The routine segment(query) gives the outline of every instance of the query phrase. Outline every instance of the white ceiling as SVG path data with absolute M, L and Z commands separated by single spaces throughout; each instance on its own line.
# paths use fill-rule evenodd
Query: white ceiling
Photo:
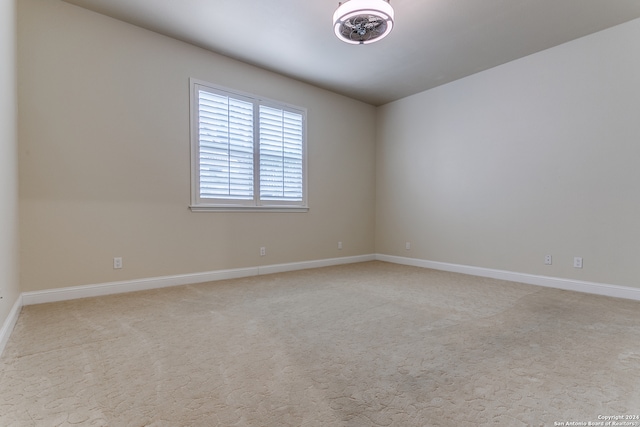
M 396 100 L 636 18 L 640 17 L 640 0 L 390 0 L 396 15 L 394 30 L 387 38 L 371 45 L 349 45 L 338 40 L 333 33 L 331 19 L 338 4 L 337 0 L 64 0 L 71 3 L 198 46 L 376 105 Z

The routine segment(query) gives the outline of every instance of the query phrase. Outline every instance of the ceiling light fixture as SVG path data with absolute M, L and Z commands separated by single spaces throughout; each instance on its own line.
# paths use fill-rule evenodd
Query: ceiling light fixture
M 350 44 L 368 44 L 380 40 L 385 37 L 391 32 L 394 22 L 394 11 L 388 0 L 348 0 L 344 2 L 340 2 L 338 7 L 333 16 L 334 32 L 339 39 Z

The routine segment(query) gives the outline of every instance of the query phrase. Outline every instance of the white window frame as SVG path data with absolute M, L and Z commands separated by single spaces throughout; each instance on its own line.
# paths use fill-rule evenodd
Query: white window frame
M 190 128 L 191 150 L 191 200 L 190 209 L 195 212 L 210 211 L 259 211 L 282 212 L 308 212 L 307 197 L 307 114 L 306 109 L 216 85 L 203 81 L 190 78 Z M 200 188 L 200 139 L 199 112 L 199 90 L 227 96 L 253 104 L 253 147 L 254 151 L 253 164 L 253 199 L 238 199 L 202 198 Z M 269 107 L 300 114 L 302 119 L 302 199 L 298 201 L 280 200 L 260 200 L 260 163 L 259 106 Z

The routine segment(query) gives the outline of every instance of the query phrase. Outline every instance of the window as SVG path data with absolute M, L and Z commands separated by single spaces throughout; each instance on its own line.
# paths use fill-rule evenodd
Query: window
M 306 210 L 306 110 L 232 91 L 191 79 L 192 197 L 191 210 Z

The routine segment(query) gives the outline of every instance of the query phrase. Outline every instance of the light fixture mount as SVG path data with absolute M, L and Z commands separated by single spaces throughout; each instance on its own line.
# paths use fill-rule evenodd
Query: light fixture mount
M 391 32 L 394 22 L 394 11 L 388 0 L 348 0 L 340 3 L 333 16 L 334 32 L 339 39 L 347 43 L 354 44 L 368 44 L 380 40 L 385 37 Z

